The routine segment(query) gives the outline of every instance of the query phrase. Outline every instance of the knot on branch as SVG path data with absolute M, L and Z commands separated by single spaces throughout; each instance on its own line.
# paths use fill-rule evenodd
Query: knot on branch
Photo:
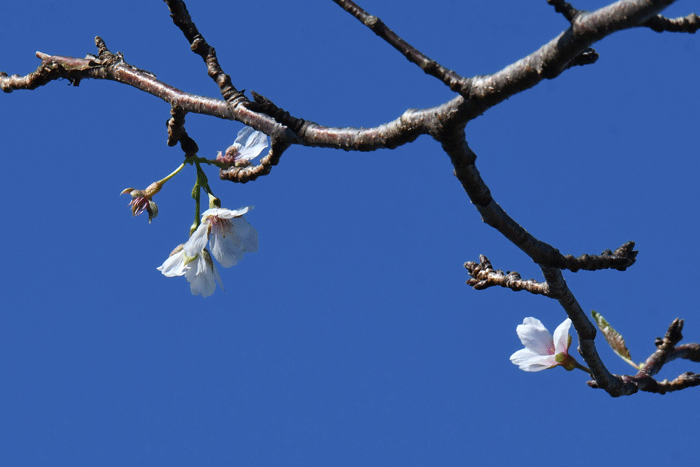
M 251 93 L 255 101 L 246 105 L 249 109 L 269 116 L 279 123 L 291 129 L 293 132 L 298 134 L 306 122 L 307 121 L 292 116 L 285 110 L 277 106 L 271 101 L 265 97 L 251 90 Z
M 576 66 L 583 66 L 595 63 L 598 60 L 599 56 L 595 49 L 589 47 L 584 50 L 572 60 L 568 63 L 567 69 Z
M 167 142 L 168 146 L 175 146 L 179 141 L 183 151 L 185 152 L 185 157 L 196 155 L 199 149 L 196 143 L 187 133 L 184 127 L 186 111 L 180 108 L 172 107 L 171 110 L 171 118 L 167 120 L 166 124 L 168 131 L 168 138 Z
M 98 50 L 98 55 L 102 58 L 107 58 L 112 56 L 113 55 L 108 49 L 105 42 L 100 36 L 96 36 L 95 39 L 95 45 L 97 46 Z
M 191 43 L 190 47 L 193 52 L 205 58 L 209 49 L 209 45 L 208 44 L 201 34 L 197 33 Z
M 682 339 L 682 331 L 684 324 L 684 320 L 677 318 L 672 322 L 663 338 L 657 337 L 655 340 L 655 344 L 659 351 L 667 352 L 671 352 Z
M 494 286 L 498 286 L 517 291 L 525 290 L 534 294 L 549 295 L 549 287 L 547 283 L 541 283 L 532 279 L 528 280 L 523 280 L 518 272 L 504 272 L 500 270 L 494 270 L 490 261 L 484 255 L 480 255 L 480 263 L 470 262 L 463 263 L 472 278 L 466 281 L 466 284 L 471 286 L 477 290 L 482 290 Z
M 582 255 L 577 258 L 571 255 L 567 255 L 563 256 L 564 264 L 562 268 L 575 272 L 579 270 L 586 270 L 591 271 L 603 269 L 613 269 L 623 271 L 635 263 L 638 251 L 633 250 L 635 244 L 632 240 L 617 248 L 614 252 L 608 249 L 603 251 L 600 255 L 590 255 L 586 254 Z
M 565 1 L 561 0 L 547 0 L 548 4 L 554 7 L 556 13 L 561 13 L 571 24 L 574 20 L 581 12 Z
M 119 52 L 115 54 L 109 51 L 104 40 L 99 36 L 95 36 L 95 44 L 98 49 L 98 56 L 95 61 L 99 65 L 106 68 L 112 67 L 116 64 L 121 63 L 125 63 L 123 54 Z M 152 73 L 133 67 L 135 69 L 153 75 Z

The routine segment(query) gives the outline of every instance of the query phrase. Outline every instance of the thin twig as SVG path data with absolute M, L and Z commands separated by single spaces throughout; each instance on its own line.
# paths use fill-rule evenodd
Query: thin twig
M 615 375 L 623 384 L 627 395 L 640 391 L 662 394 L 700 385 L 700 375 L 695 373 L 687 372 L 680 375 L 672 381 L 664 380 L 660 382 L 653 378 L 667 363 L 678 358 L 687 359 L 691 361 L 700 361 L 700 345 L 696 343 L 687 344 L 676 346 L 682 338 L 683 319 L 676 319 L 670 325 L 664 338 L 657 338 L 655 342 L 657 349 L 644 363 L 637 374 L 632 376 L 628 375 L 619 376 Z M 601 387 L 597 380 L 588 382 L 589 386 L 595 388 Z
M 670 32 L 695 33 L 700 27 L 700 18 L 696 13 L 692 13 L 687 16 L 671 19 L 665 17 L 661 15 L 657 15 L 651 18 L 641 26 L 645 26 L 656 32 Z
M 357 19 L 401 53 L 412 63 L 416 64 L 427 74 L 436 77 L 445 84 L 452 90 L 458 92 L 462 92 L 464 78 L 455 72 L 444 67 L 434 60 L 429 58 L 406 42 L 394 32 L 385 25 L 378 17 L 371 15 L 350 0 L 332 0 Z
M 464 265 L 472 278 L 465 282 L 477 290 L 483 290 L 490 287 L 497 286 L 510 289 L 514 291 L 520 291 L 525 290 L 533 294 L 537 294 L 549 296 L 549 287 L 547 283 L 538 282 L 533 279 L 527 280 L 522 280 L 520 274 L 514 271 L 505 273 L 500 270 L 494 270 L 490 261 L 484 255 L 480 255 L 480 263 L 468 261 Z
M 580 12 L 580 11 L 575 8 L 564 0 L 547 0 L 547 3 L 551 5 L 555 8 L 555 12 L 560 13 L 571 23 Z
M 233 85 L 230 76 L 224 73 L 220 65 L 214 48 L 210 46 L 199 32 L 190 15 L 184 2 L 180 0 L 164 0 L 168 6 L 171 13 L 171 17 L 174 23 L 183 33 L 190 44 L 191 50 L 202 57 L 207 66 L 208 74 L 217 84 L 224 99 L 234 107 L 240 103 L 249 101 L 242 92 L 237 90 Z

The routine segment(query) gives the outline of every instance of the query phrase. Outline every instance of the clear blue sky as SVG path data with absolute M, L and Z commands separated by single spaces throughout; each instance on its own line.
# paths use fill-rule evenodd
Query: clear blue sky
M 534 263 L 478 218 L 439 145 L 427 136 L 397 150 L 362 153 L 298 147 L 289 149 L 271 175 L 245 185 L 224 184 L 211 169 L 212 187 L 227 207 L 256 206 L 246 219 L 259 231 L 259 250 L 231 269 L 219 269 L 226 289 L 207 299 L 192 296 L 184 278 L 165 278 L 155 269 L 186 236 L 193 216 L 191 167 L 172 180 L 156 198 L 161 213 L 150 226 L 145 216 L 132 219 L 122 188 L 144 188 L 180 164 L 182 150 L 166 146 L 167 103 L 115 82 L 83 81 L 77 89 L 64 82 L 0 96 L 1 178 L 5 195 L 0 343 L 0 463 L 5 466 L 57 466 L 514 465 L 686 464 L 695 461 L 700 388 L 664 396 L 644 394 L 618 399 L 585 386 L 586 374 L 555 369 L 529 375 L 508 362 L 521 345 L 514 329 L 527 315 L 541 319 L 551 332 L 566 316 L 553 300 L 505 290 L 472 291 L 463 263 L 485 253 L 498 269 L 519 271 L 524 278 L 542 278 Z M 638 30 L 616 34 L 595 46 L 601 57 L 595 65 L 575 68 L 501 104 L 467 126 L 467 138 L 496 200 L 533 234 L 569 254 L 598 253 L 633 239 L 641 253 L 629 271 L 564 273 L 584 309 L 600 311 L 626 337 L 634 360 L 644 360 L 674 317 L 686 318 L 685 342 L 700 341 L 700 315 L 697 310 L 697 217 L 699 37 Z M 257 91 L 297 116 L 330 126 L 373 126 L 396 118 L 406 109 L 438 105 L 454 95 L 438 81 L 426 75 L 329 0 L 307 3 L 259 0 L 255 2 L 189 2 L 189 11 L 238 88 Z M 95 52 L 93 36 L 102 35 L 110 49 L 179 89 L 218 98 L 217 88 L 160 1 L 126 1 L 108 5 L 79 1 L 7 3 L 1 17 L 0 71 L 25 74 L 36 69 L 35 51 L 76 57 Z M 473 2 L 384 0 L 359 3 L 424 53 L 463 75 L 488 74 L 530 53 L 568 26 L 544 1 Z M 189 114 L 186 128 L 207 158 L 231 144 L 242 125 Z M 612 372 L 632 372 L 601 340 L 599 350 Z M 696 364 L 677 360 L 662 370 L 661 379 L 698 369 Z M 671 16 L 687 15 L 698 5 L 683 0 L 667 12 Z M 593 10 L 607 2 L 580 0 L 574 6 Z

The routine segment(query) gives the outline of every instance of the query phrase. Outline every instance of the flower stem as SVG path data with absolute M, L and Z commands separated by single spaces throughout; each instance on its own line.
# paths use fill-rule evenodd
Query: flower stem
M 180 166 L 167 176 L 157 182 L 161 185 L 163 184 L 173 177 L 178 173 L 185 167 L 186 163 L 187 162 L 183 162 Z
M 580 364 L 576 361 L 574 359 L 574 368 L 584 371 L 590 375 L 591 376 L 593 376 L 591 370 L 588 368 Z

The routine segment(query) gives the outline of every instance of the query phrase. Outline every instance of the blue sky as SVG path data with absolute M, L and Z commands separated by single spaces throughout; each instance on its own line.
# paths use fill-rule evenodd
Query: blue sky
M 0 329 L 0 458 L 3 465 L 232 465 L 538 465 L 559 460 L 573 466 L 595 463 L 687 463 L 694 459 L 699 393 L 692 389 L 665 396 L 642 394 L 616 400 L 585 385 L 586 374 L 557 369 L 529 375 L 511 364 L 508 356 L 522 347 L 514 329 L 527 315 L 539 318 L 552 331 L 566 316 L 553 300 L 503 290 L 472 291 L 462 264 L 485 253 L 499 269 L 519 271 L 524 278 L 542 279 L 534 263 L 478 218 L 439 145 L 427 136 L 399 149 L 357 154 L 327 149 L 291 147 L 271 174 L 245 186 L 219 182 L 215 169 L 208 172 L 214 190 L 226 207 L 256 206 L 246 219 L 259 231 L 260 250 L 230 269 L 219 268 L 226 290 L 206 299 L 192 296 L 184 278 L 165 278 L 156 269 L 176 245 L 185 241 L 193 214 L 191 166 L 171 181 L 156 198 L 161 212 L 151 226 L 145 217 L 132 218 L 122 188 L 144 188 L 180 164 L 182 150 L 166 146 L 167 103 L 115 82 L 83 81 L 77 89 L 64 82 L 0 96 L 5 203 L 2 325 Z M 600 311 L 626 338 L 634 360 L 645 360 L 674 317 L 686 318 L 685 342 L 700 341 L 700 319 L 696 306 L 697 216 L 698 37 L 637 30 L 616 34 L 595 46 L 601 57 L 595 65 L 575 68 L 505 102 L 466 126 L 467 139 L 496 200 L 531 233 L 569 254 L 597 253 L 634 239 L 640 252 L 637 263 L 627 271 L 564 273 L 584 309 Z M 330 1 L 313 2 L 304 10 L 289 2 L 263 0 L 226 6 L 214 1 L 191 2 L 188 10 L 238 88 L 260 92 L 296 116 L 330 126 L 372 126 L 397 118 L 405 109 L 436 106 L 454 96 Z M 80 57 L 96 51 L 92 41 L 97 34 L 130 62 L 183 91 L 219 98 L 218 90 L 160 2 L 127 1 L 108 7 L 85 1 L 33 2 L 30 8 L 17 2 L 5 5 L 0 28 L 10 40 L 0 51 L 0 70 L 23 75 L 37 68 L 36 52 Z M 422 52 L 464 75 L 489 74 L 530 53 L 568 26 L 545 2 L 430 2 L 386 0 L 360 3 Z M 242 125 L 189 114 L 186 128 L 207 158 L 231 144 Z M 601 340 L 598 348 L 612 373 L 632 372 Z M 676 361 L 662 370 L 661 379 L 698 369 L 690 362 Z M 682 1 L 667 11 L 669 16 L 687 15 L 695 5 Z M 592 10 L 606 3 L 580 0 L 575 7 Z

